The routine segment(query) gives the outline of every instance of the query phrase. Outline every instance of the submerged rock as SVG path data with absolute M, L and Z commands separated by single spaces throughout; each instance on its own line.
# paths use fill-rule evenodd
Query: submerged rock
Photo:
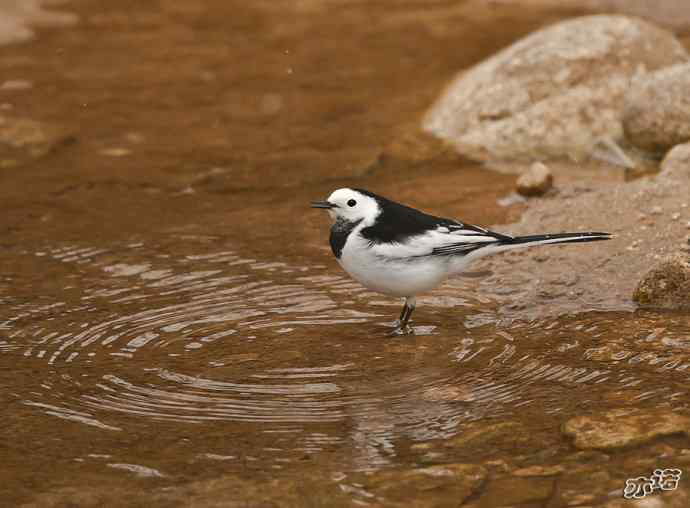
M 655 308 L 676 309 L 690 309 L 690 255 L 684 254 L 677 254 L 666 259 L 647 273 L 638 284 L 633 294 L 633 300 L 642 306 Z
M 540 162 L 536 162 L 518 178 L 516 183 L 518 193 L 524 196 L 540 196 L 544 194 L 553 187 L 553 176 L 548 166 Z
M 612 490 L 609 485 L 611 481 L 610 475 L 607 471 L 594 468 L 588 468 L 585 470 L 580 470 L 568 471 L 559 478 L 559 488 L 555 497 L 558 502 L 553 506 L 589 506 L 594 505 L 597 499 L 606 499 L 608 491 Z M 613 488 L 619 486 L 614 483 Z
M 628 447 L 638 445 L 652 440 L 658 437 L 667 435 L 690 432 L 690 417 L 668 412 L 643 412 L 634 413 L 624 410 L 613 410 L 605 413 L 574 417 L 563 424 L 562 432 L 566 435 L 573 438 L 575 446 L 580 449 L 595 449 L 604 450 Z
M 601 136 L 616 140 L 622 137 L 621 116 L 625 93 L 632 77 L 685 61 L 689 58 L 684 48 L 672 34 L 641 20 L 615 15 L 597 15 L 564 21 L 533 33 L 458 77 L 429 111 L 424 121 L 426 130 L 454 144 L 461 153 L 479 159 L 539 158 L 566 155 L 575 156 L 588 154 Z
M 495 480 L 489 483 L 479 501 L 479 507 L 501 507 L 516 506 L 528 503 L 536 503 L 545 501 L 552 495 L 555 479 L 550 477 L 503 477 Z
M 690 63 L 684 63 L 654 72 L 634 81 L 626 95 L 623 113 L 623 125 L 626 138 L 633 144 L 643 149 L 656 152 L 663 152 L 675 145 L 690 140 Z
M 371 476 L 366 486 L 368 490 L 377 496 L 385 499 L 385 506 L 444 507 L 453 507 L 458 506 L 478 489 L 485 479 L 487 474 L 485 469 L 481 466 L 469 464 L 446 464 L 424 468 L 400 471 L 385 471 L 376 473 Z M 423 492 L 423 496 L 418 495 Z
M 665 492 L 656 491 L 642 499 L 625 499 L 621 496 L 620 498 L 608 502 L 600 508 L 687 508 L 690 504 L 690 495 L 686 489 L 678 488 L 674 490 Z
M 49 153 L 62 145 L 67 145 L 75 139 L 69 136 L 63 136 L 41 123 L 31 119 L 0 115 L 0 169 L 18 166 L 31 160 L 39 158 Z
M 518 469 L 511 473 L 515 476 L 523 477 L 544 476 L 552 476 L 560 474 L 564 471 L 564 467 L 560 465 L 540 466 L 530 466 Z
M 162 506 L 173 508 L 215 508 L 278 507 L 326 506 L 336 508 L 352 507 L 352 495 L 320 474 L 306 475 L 301 478 L 279 478 L 263 480 L 254 480 L 228 474 L 212 479 L 165 485 L 158 479 L 147 479 L 146 488 L 132 488 L 131 480 L 119 478 L 105 478 L 92 474 L 87 474 L 85 482 L 77 487 L 53 488 L 38 494 L 29 502 L 22 504 L 19 508 L 62 508 L 66 507 L 95 508 L 107 507 L 118 508 Z
M 507 421 L 506 422 L 474 424 L 465 427 L 453 438 L 446 442 L 446 446 L 458 448 L 484 448 L 489 447 L 494 449 L 505 443 L 509 443 L 513 445 L 517 442 L 523 443 L 529 440 L 528 434 L 525 428 L 521 423 Z

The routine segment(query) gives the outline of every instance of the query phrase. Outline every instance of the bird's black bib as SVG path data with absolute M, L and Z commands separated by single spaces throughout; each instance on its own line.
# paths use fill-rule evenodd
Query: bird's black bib
M 361 219 L 354 222 L 348 221 L 340 218 L 336 220 L 331 229 L 330 236 L 330 244 L 332 251 L 336 258 L 340 258 L 347 239 L 352 230 L 361 222 Z

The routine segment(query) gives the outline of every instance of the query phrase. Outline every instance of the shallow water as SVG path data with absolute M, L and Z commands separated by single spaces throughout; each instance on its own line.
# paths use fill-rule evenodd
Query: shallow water
M 18 481 L 37 466 L 22 459 L 27 447 L 66 472 L 81 466 L 105 475 L 192 480 L 222 474 L 309 474 L 314 460 L 329 472 L 346 475 L 425 463 L 413 445 L 456 438 L 473 422 L 516 422 L 543 434 L 550 446 L 566 453 L 569 445 L 558 434 L 558 425 L 573 415 L 615 407 L 649 407 L 688 412 L 688 370 L 690 366 L 690 320 L 687 316 L 597 312 L 528 321 L 491 315 L 493 304 L 474 292 L 458 298 L 456 288 L 447 287 L 421 300 L 413 337 L 387 338 L 391 320 L 398 310 L 393 303 L 360 288 L 329 265 L 306 266 L 247 258 L 232 244 L 218 238 L 172 235 L 128 244 L 44 246 L 37 250 L 5 249 L 2 253 L 3 266 L 11 266 L 2 289 L 2 387 L 10 440 L 5 445 L 7 458 L 16 460 L 9 475 Z M 472 446 L 455 449 L 441 460 L 495 458 L 495 450 Z M 537 453 L 531 445 L 523 447 L 521 454 Z
M 3 75 L 32 82 L 32 89 L 2 93 L 3 114 L 33 119 L 46 131 L 48 149 L 3 151 L 0 231 L 0 401 L 4 409 L 0 495 L 12 505 L 31 501 L 36 506 L 183 505 L 192 498 L 209 507 L 218 494 L 204 481 L 217 479 L 249 506 L 386 504 L 404 495 L 422 502 L 428 498 L 403 481 L 382 495 L 373 479 L 378 473 L 461 462 L 490 470 L 481 488 L 467 503 L 493 507 L 505 477 L 528 465 L 571 464 L 606 477 L 590 489 L 596 502 L 603 502 L 630 477 L 648 473 L 650 456 L 657 466 L 687 463 L 689 438 L 674 435 L 638 449 L 580 457 L 560 426 L 571 417 L 620 407 L 689 415 L 690 316 L 670 313 L 631 312 L 630 301 L 599 308 L 584 294 L 580 312 L 551 307 L 524 309 L 482 272 L 454 281 L 420 299 L 412 336 L 392 338 L 387 335 L 401 303 L 363 290 L 340 271 L 327 249 L 327 218 L 305 206 L 337 186 L 355 184 L 378 189 L 407 202 L 481 224 L 507 223 L 519 216 L 521 206 L 501 207 L 496 201 L 512 192 L 514 177 L 494 174 L 444 151 L 409 127 L 451 74 L 543 23 L 572 13 L 503 6 L 418 8 L 400 1 L 374 7 L 386 15 L 377 30 L 362 22 L 371 13 L 356 3 L 332 3 L 350 27 L 338 28 L 320 2 L 258 4 L 245 9 L 223 2 L 166 2 L 129 12 L 126 7 L 84 1 L 68 4 L 81 18 L 76 27 L 43 33 L 31 44 L 1 49 Z M 561 506 L 566 479 L 540 496 L 514 501 L 521 506 Z M 429 506 L 457 505 L 458 498 L 442 492 Z M 518 490 L 542 489 L 528 480 Z M 508 428 L 486 438 L 481 431 Z M 171 66 L 170 46 L 180 50 Z

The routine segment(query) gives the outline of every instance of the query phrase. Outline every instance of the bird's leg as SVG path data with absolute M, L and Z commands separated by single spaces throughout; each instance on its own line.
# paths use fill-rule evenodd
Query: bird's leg
M 403 308 L 403 311 L 401 315 L 400 323 L 400 327 L 404 329 L 407 327 L 409 321 L 413 311 L 414 311 L 416 304 L 414 297 L 410 298 L 406 298 L 405 304 Z
M 404 302 L 403 308 L 402 308 L 399 319 L 395 322 L 395 327 L 400 326 L 400 325 L 403 321 L 403 319 L 405 319 L 408 309 L 406 302 Z
M 416 301 L 415 297 L 407 297 L 400 315 L 400 317 L 396 327 L 393 332 L 393 335 L 403 335 L 413 333 L 413 329 L 407 325 L 413 312 L 416 306 Z

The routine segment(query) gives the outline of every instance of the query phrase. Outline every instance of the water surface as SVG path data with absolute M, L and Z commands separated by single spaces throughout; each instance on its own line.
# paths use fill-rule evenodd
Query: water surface
M 496 201 L 512 192 L 515 177 L 494 174 L 451 153 L 415 131 L 419 115 L 457 69 L 473 63 L 542 24 L 575 12 L 464 3 L 421 8 L 404 2 L 361 4 L 346 2 L 257 2 L 250 7 L 230 2 L 101 3 L 82 0 L 66 5 L 81 18 L 76 27 L 42 32 L 34 43 L 0 48 L 3 79 L 26 80 L 32 87 L 0 91 L 2 117 L 34 121 L 22 124 L 34 137 L 0 151 L 3 184 L 0 189 L 0 402 L 4 410 L 0 494 L 13 505 L 34 501 L 34 506 L 180 505 L 193 498 L 211 506 L 214 481 L 243 500 L 264 504 L 342 506 L 388 503 L 395 493 L 380 494 L 368 481 L 378 474 L 444 464 L 472 464 L 490 471 L 479 493 L 467 502 L 489 507 L 503 479 L 519 468 L 536 464 L 576 464 L 606 476 L 595 489 L 600 503 L 628 477 L 647 473 L 643 457 L 681 458 L 690 445 L 686 437 L 674 436 L 635 450 L 581 457 L 560 428 L 570 417 L 619 407 L 688 414 L 690 320 L 687 315 L 632 311 L 629 302 L 598 309 L 584 294 L 578 313 L 548 305 L 525 309 L 486 273 L 455 280 L 421 299 L 414 317 L 415 336 L 391 338 L 387 335 L 401 303 L 366 291 L 342 273 L 328 251 L 328 219 L 306 205 L 342 185 L 365 186 L 437 213 L 485 225 L 515 221 L 524 205 L 500 206 Z M 416 496 L 413 486 L 397 481 L 399 495 Z M 471 438 L 484 429 L 499 429 L 494 437 Z M 561 486 L 546 497 L 558 507 Z M 372 12 L 381 14 L 380 24 L 371 25 Z M 543 506 L 543 497 L 520 506 Z

